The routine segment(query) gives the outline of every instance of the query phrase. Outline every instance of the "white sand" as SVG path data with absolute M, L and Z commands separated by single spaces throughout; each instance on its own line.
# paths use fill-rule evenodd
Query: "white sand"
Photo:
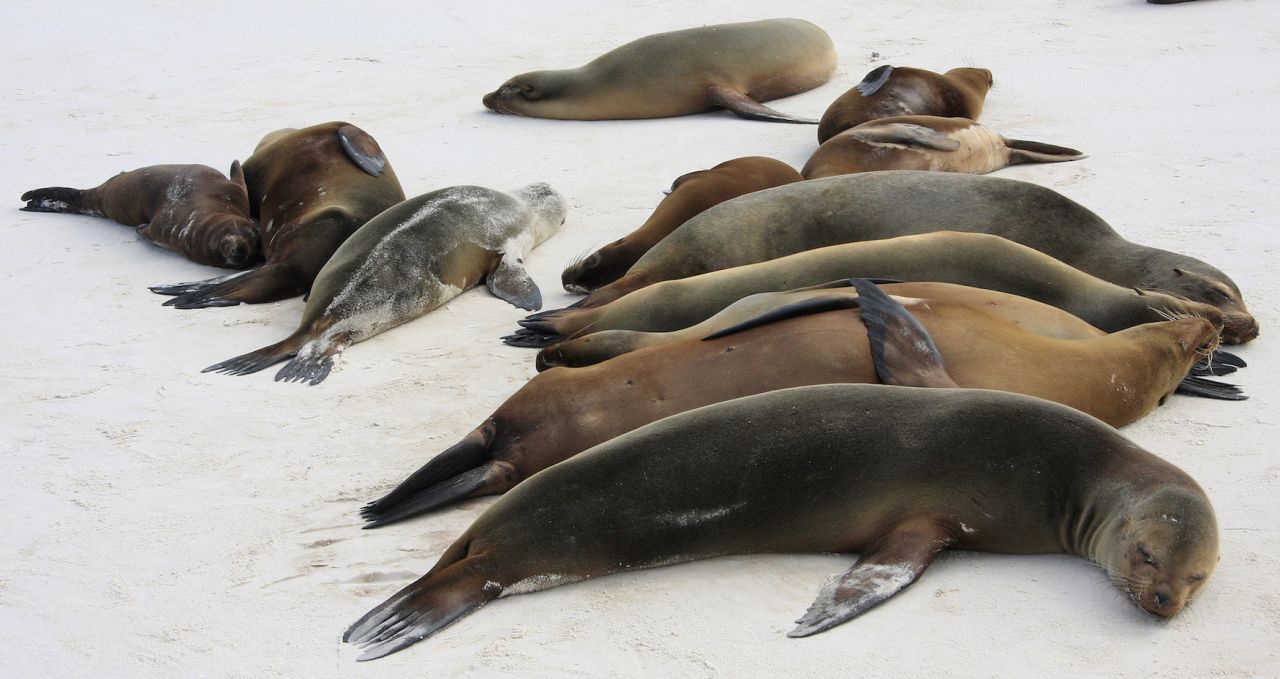
M 0 7 L 5 114 L 0 121 L 0 193 L 9 202 L 0 224 L 0 296 L 9 303 L 0 340 L 0 460 L 0 676 L 451 676 L 459 674 L 721 676 L 865 675 L 1280 676 L 1280 530 L 1276 332 L 1280 333 L 1276 108 L 1280 105 L 1280 4 L 1272 0 L 1210 0 L 1162 8 L 1134 0 L 914 0 L 793 7 L 764 2 L 498 3 L 216 3 L 38 3 L 13 0 Z M 361 531 L 356 511 L 474 426 L 533 374 L 532 354 L 497 342 L 523 313 L 477 289 L 419 320 L 352 348 L 319 388 L 198 372 L 202 367 L 283 338 L 297 324 L 302 301 L 195 311 L 165 309 L 145 285 L 202 279 L 217 273 L 159 250 L 103 219 L 17 212 L 20 192 L 45 185 L 93 185 L 120 171 L 154 163 L 201 162 L 224 168 L 270 130 L 345 118 L 372 132 L 386 150 L 410 195 L 462 182 L 505 188 L 546 180 L 572 200 L 570 221 L 528 260 L 551 309 L 573 299 L 558 289 L 560 268 L 573 256 L 637 227 L 675 176 L 738 156 L 764 153 L 801 166 L 815 146 L 813 127 L 741 121 L 723 113 L 645 122 L 570 123 L 502 117 L 483 111 L 479 98 L 513 74 L 539 68 L 572 67 L 633 37 L 700 24 L 768 17 L 783 11 L 815 21 L 832 33 L 842 59 L 837 77 L 825 87 L 773 105 L 813 116 L 876 65 L 987 66 L 997 74 L 982 120 L 1006 135 L 1077 147 L 1092 155 L 1079 163 L 1014 168 L 999 174 L 1051 186 L 1095 210 L 1130 239 L 1198 256 L 1232 274 L 1262 325 L 1262 339 L 1238 351 L 1252 366 L 1237 375 L 1253 398 L 1237 404 L 1178 397 L 1124 433 L 1192 473 L 1215 501 L 1222 529 L 1222 562 L 1193 608 L 1169 624 L 1156 623 L 1121 596 L 1098 568 L 1066 556 L 1019 557 L 956 553 L 935 564 L 917 585 L 863 618 L 807 640 L 784 637 L 828 577 L 849 567 L 849 554 L 727 558 L 606 578 L 497 602 L 404 653 L 360 666 L 338 637 L 350 622 L 424 570 L 491 500 L 476 501 L 379 531 Z

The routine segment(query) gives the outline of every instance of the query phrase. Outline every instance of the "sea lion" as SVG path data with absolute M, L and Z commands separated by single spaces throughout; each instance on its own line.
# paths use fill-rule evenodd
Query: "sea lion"
M 700 323 L 741 298 L 757 293 L 783 291 L 849 277 L 880 278 L 904 281 L 937 281 L 995 290 L 1028 298 L 1062 309 L 1107 333 L 1176 316 L 1199 315 L 1221 327 L 1222 313 L 1211 305 L 1189 301 L 1163 293 L 1121 287 L 1078 270 L 1032 248 L 989 234 L 940 231 L 923 234 L 827 246 L 761 262 L 651 284 L 600 306 L 564 308 L 536 314 L 520 322 L 523 328 L 503 340 L 514 346 L 538 347 L 607 330 L 673 331 Z
M 1118 285 L 1161 291 L 1218 307 L 1224 314 L 1224 342 L 1243 343 L 1256 337 L 1259 325 L 1247 310 L 1237 286 L 1227 275 L 1198 259 L 1126 241 L 1096 214 L 1053 190 L 1027 182 L 983 176 L 901 170 L 848 175 L 805 181 L 752 193 L 721 203 L 690 219 L 641 258 L 622 278 L 593 292 L 575 306 L 597 306 L 652 283 L 758 262 L 828 245 L 945 230 L 990 233 L 1027 245 L 1078 269 Z
M 371 503 L 361 512 L 373 527 L 469 497 L 505 492 L 533 474 L 597 444 L 648 423 L 690 409 L 764 391 L 813 384 L 853 382 L 994 388 L 1044 397 L 1076 407 L 1115 425 L 1126 424 L 1148 412 L 1176 389 L 1194 362 L 1217 344 L 1217 331 L 1206 320 L 1194 318 L 1144 325 L 1111 335 L 1079 333 L 1084 339 L 1061 340 L 1020 327 L 1018 309 L 1028 307 L 986 291 L 973 291 L 968 299 L 942 284 L 885 287 L 887 291 L 917 292 L 932 296 L 891 298 L 870 282 L 855 280 L 856 297 L 837 291 L 815 291 L 839 299 L 846 310 L 786 319 L 764 319 L 765 327 L 729 328 L 721 335 L 638 350 L 589 367 L 551 369 L 537 375 L 457 444 L 435 457 L 384 498 Z M 1232 386 L 1202 379 L 1204 389 L 1231 396 Z M 730 318 L 710 329 L 723 329 L 741 319 Z M 1002 303 L 1012 308 L 992 313 Z
M 668 195 L 662 200 L 649 218 L 634 232 L 604 247 L 582 260 L 573 262 L 562 274 L 562 282 L 565 289 L 571 292 L 587 293 L 618 278 L 656 243 L 691 217 L 723 201 L 752 192 L 802 180 L 801 175 L 788 164 L 768 157 L 751 156 L 726 161 L 710 169 L 688 173 L 674 180 Z
M 823 114 L 818 129 L 818 141 L 822 144 L 842 131 L 874 119 L 898 116 L 921 115 L 977 119 L 981 113 L 986 95 L 993 84 L 992 72 L 984 68 L 956 68 L 941 74 L 922 69 L 884 65 L 870 71 L 859 84 L 836 99 Z
M 1008 139 L 968 118 L 929 116 L 899 116 L 872 120 L 843 131 L 822 144 L 805 165 L 801 173 L 805 180 L 868 171 L 904 169 L 985 174 L 1016 164 L 1062 162 L 1085 158 L 1078 150 L 1031 141 Z
M 482 99 L 485 107 L 495 112 L 542 118 L 581 120 L 656 118 L 696 114 L 719 106 L 747 119 L 780 122 L 816 124 L 816 120 L 778 112 L 759 103 L 804 92 L 825 83 L 835 71 L 837 57 L 829 36 L 820 27 L 799 19 L 776 19 L 715 25 L 650 35 L 620 46 L 577 69 L 530 72 L 516 76 Z
M 523 309 L 535 310 L 541 306 L 541 293 L 523 265 L 524 257 L 562 225 L 568 208 L 564 198 L 545 183 L 530 184 L 509 194 L 477 186 L 458 186 L 434 191 L 400 203 L 370 220 L 338 248 L 316 277 L 299 328 L 286 339 L 253 352 L 207 367 L 203 372 L 215 371 L 238 375 L 253 373 L 294 356 L 276 375 L 276 381 L 306 381 L 315 386 L 328 376 L 336 356 L 346 347 L 422 315 L 484 281 L 494 295 Z
M 776 391 L 709 406 L 653 423 L 542 472 L 494 503 L 445 551 L 433 569 L 352 624 L 342 639 L 365 648 L 364 661 L 403 649 L 500 596 L 527 593 L 606 574 L 731 554 L 858 551 L 859 559 L 847 573 L 825 585 L 789 637 L 809 636 L 849 620 L 911 585 L 944 548 L 1018 554 L 1068 553 L 1098 564 L 1138 607 L 1167 619 L 1185 609 L 1218 564 L 1218 527 L 1213 508 L 1201 488 L 1182 470 L 1137 446 L 1100 421 L 1068 407 L 1027 396 L 984 390 L 923 389 L 865 385 L 825 385 Z
M 301 129 L 282 129 L 265 136 L 243 166 L 251 207 L 262 228 L 262 252 L 266 263 L 249 271 L 201 281 L 151 287 L 152 292 L 175 296 L 164 305 L 184 309 L 268 302 L 306 294 L 316 275 L 343 241 L 372 217 L 405 198 L 401 185 L 377 142 L 362 129 L 344 122 L 332 122 Z
M 105 217 L 122 224 L 135 227 L 138 234 L 147 241 L 178 253 L 196 263 L 239 270 L 251 265 L 260 257 L 259 228 L 251 215 L 244 175 L 238 161 L 232 164 L 229 179 L 216 169 L 203 165 L 155 165 L 121 173 L 94 188 L 84 190 L 62 187 L 50 187 L 31 190 L 20 196 L 27 204 L 21 209 L 25 211 L 79 214 Z

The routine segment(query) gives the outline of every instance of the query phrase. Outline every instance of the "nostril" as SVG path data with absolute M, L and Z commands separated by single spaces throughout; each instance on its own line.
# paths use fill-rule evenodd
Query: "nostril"
M 1154 596 L 1154 602 L 1157 608 L 1163 608 L 1172 602 L 1173 597 L 1167 593 L 1161 591 L 1157 591 Z

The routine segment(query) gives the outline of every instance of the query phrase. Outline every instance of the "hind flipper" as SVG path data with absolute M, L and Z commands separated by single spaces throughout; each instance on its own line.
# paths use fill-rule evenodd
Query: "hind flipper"
M 201 373 L 216 372 L 231 375 L 246 375 L 255 373 L 287 359 L 296 353 L 303 343 L 303 337 L 296 333 L 280 342 L 267 346 L 252 352 L 238 356 L 204 368 Z
M 1006 145 L 1010 150 L 1009 159 L 1009 165 L 1033 163 L 1063 162 L 1081 159 L 1087 157 L 1082 152 L 1069 148 L 1031 141 L 1012 139 L 1004 139 Z
M 367 521 L 363 528 L 372 529 L 414 516 L 481 494 L 476 492 L 485 487 L 487 478 L 491 476 L 491 466 L 484 466 L 469 470 L 418 492 L 380 511 L 371 510 L 371 505 L 361 509 L 361 517 Z
M 761 104 L 735 88 L 723 85 L 715 85 L 710 88 L 710 98 L 713 104 L 724 108 L 745 119 L 773 122 L 779 122 L 803 124 L 816 124 L 820 121 L 815 119 L 795 116 L 777 111 Z
M 343 641 L 360 646 L 365 652 L 356 660 L 364 661 L 376 659 L 403 649 L 427 637 L 499 596 L 504 588 L 496 582 L 496 569 L 481 556 L 465 557 L 469 537 L 465 534 L 445 554 L 431 572 L 401 590 L 362 617 L 343 633 Z
M 47 187 L 26 191 L 19 200 L 26 201 L 26 205 L 19 209 L 23 211 L 78 214 L 89 214 L 101 217 L 101 212 L 86 210 L 82 203 L 86 192 L 82 190 L 65 187 Z
M 278 382 L 307 382 L 312 386 L 317 385 L 326 379 L 333 367 L 335 358 L 350 342 L 340 337 L 332 337 L 322 340 L 313 340 L 300 347 L 294 357 L 276 373 L 274 380 Z
M 1238 386 L 1194 376 L 1188 376 L 1177 386 L 1176 393 L 1192 396 L 1222 400 L 1239 401 L 1249 399 Z
M 862 319 L 868 330 L 872 357 L 877 375 L 884 384 L 892 385 L 934 387 L 958 387 L 946 370 L 940 353 L 927 332 L 905 307 L 871 283 L 860 279 L 853 279 L 853 286 L 857 290 Z
M 490 443 L 496 432 L 493 421 L 489 420 L 466 436 L 459 442 L 437 455 L 399 484 L 387 495 L 364 506 L 360 511 L 362 518 L 369 522 L 364 528 L 372 528 L 461 499 L 480 486 L 472 479 L 462 482 L 461 477 L 479 470 L 484 471 L 490 461 Z M 448 483 L 451 489 L 441 488 Z
M 371 135 L 356 126 L 350 125 L 345 125 L 338 130 L 340 144 L 348 157 L 360 169 L 373 176 L 380 176 L 385 170 L 387 163 L 385 155 Z
M 538 287 L 525 268 L 522 261 L 511 254 L 504 254 L 495 269 L 486 276 L 486 284 L 493 295 L 524 310 L 535 311 L 542 307 L 542 298 Z
M 870 96 L 879 90 L 889 80 L 895 67 L 886 64 L 870 71 L 855 87 L 861 96 L 866 97 Z
M 555 331 L 548 331 L 526 328 L 521 328 L 514 333 L 501 338 L 502 342 L 509 346 L 524 348 L 541 348 L 569 339 L 565 336 Z
M 858 561 L 848 572 L 825 585 L 814 602 L 788 636 L 793 638 L 809 636 L 828 629 L 853 618 L 896 594 L 912 584 L 942 550 L 951 545 L 954 540 L 948 531 L 938 525 L 900 526 L 881 538 Z
M 841 133 L 871 144 L 895 144 L 932 149 L 947 152 L 954 151 L 960 148 L 960 142 L 940 132 L 920 125 L 905 123 L 878 124 L 873 121 L 847 130 Z
M 203 281 L 165 286 L 156 286 L 149 288 L 158 294 L 177 295 L 172 299 L 166 301 L 163 306 L 172 306 L 179 309 L 188 309 L 237 305 L 243 303 L 264 303 L 293 297 L 307 292 L 305 287 L 299 284 L 291 270 L 276 264 L 267 264 L 253 269 Z

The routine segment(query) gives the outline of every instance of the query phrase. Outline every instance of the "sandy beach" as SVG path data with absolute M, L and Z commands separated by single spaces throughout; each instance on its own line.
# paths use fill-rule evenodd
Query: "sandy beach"
M 917 0 L 779 5 L 763 2 L 501 3 L 158 3 L 129 0 L 97 6 L 21 0 L 0 7 L 6 114 L 0 124 L 0 297 L 8 303 L 0 339 L 0 498 L 0 677 L 709 676 L 917 676 L 1280 677 L 1280 594 L 1269 587 L 1280 567 L 1279 438 L 1280 229 L 1275 110 L 1280 104 L 1280 4 L 1270 0 L 1206 0 L 1164 7 L 1135 0 Z M 1190 610 L 1164 624 L 1130 604 L 1100 569 L 1075 557 L 947 553 L 910 589 L 863 617 L 808 640 L 785 637 L 827 579 L 848 569 L 854 555 L 761 555 L 717 559 L 614 576 L 495 602 L 405 652 L 363 665 L 339 636 L 352 621 L 423 572 L 493 499 L 476 500 L 379 530 L 362 531 L 358 510 L 478 424 L 533 374 L 533 352 L 499 342 L 525 313 L 478 288 L 433 313 L 349 349 L 320 387 L 272 382 L 272 370 L 243 378 L 199 372 L 203 367 L 284 338 L 299 322 L 302 300 L 190 311 L 169 309 L 146 286 L 207 278 L 219 273 L 152 246 L 126 228 L 98 218 L 19 212 L 23 190 L 52 185 L 91 187 L 120 171 L 161 163 L 204 163 L 224 170 L 272 130 L 346 119 L 376 136 L 410 196 L 459 183 L 506 189 L 546 180 L 572 203 L 567 224 L 526 261 L 550 309 L 573 302 L 558 278 L 567 261 L 638 227 L 676 176 L 744 155 L 769 155 L 800 168 L 816 147 L 815 126 L 747 122 L 724 112 L 648 121 L 567 122 L 500 116 L 482 109 L 480 98 L 517 72 L 577 66 L 628 40 L 655 32 L 774 16 L 781 12 L 815 21 L 832 36 L 841 58 L 836 76 L 823 87 L 769 105 L 813 118 L 875 66 L 987 67 L 996 75 L 981 121 L 1008 136 L 1070 146 L 1090 154 L 1079 162 L 1009 168 L 996 174 L 1049 186 L 1097 212 L 1130 240 L 1199 257 L 1233 276 L 1262 328 L 1259 340 L 1233 350 L 1251 365 L 1223 380 L 1244 385 L 1249 401 L 1224 402 L 1178 396 L 1122 433 L 1192 474 L 1214 502 L 1221 528 L 1221 563 Z

